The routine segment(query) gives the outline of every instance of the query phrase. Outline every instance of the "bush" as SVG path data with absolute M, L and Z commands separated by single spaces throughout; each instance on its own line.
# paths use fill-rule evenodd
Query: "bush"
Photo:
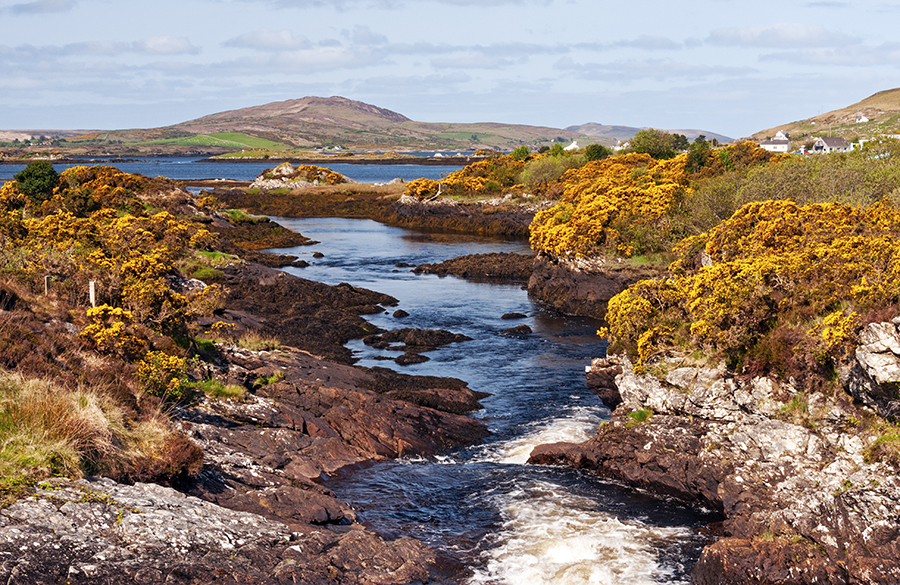
M 854 346 L 858 329 L 865 324 L 860 315 L 874 314 L 883 307 L 898 307 L 900 288 L 900 213 L 883 203 L 860 209 L 835 203 L 800 206 L 790 200 L 749 203 L 724 222 L 704 234 L 683 240 L 675 249 L 677 260 L 670 265 L 668 277 L 638 282 L 609 301 L 607 318 L 615 347 L 633 354 L 640 364 L 669 349 L 687 350 L 698 347 L 725 359 L 735 372 L 757 375 L 775 372 L 812 386 L 829 381 L 834 367 Z
M 608 148 L 600 144 L 591 144 L 586 147 L 584 154 L 586 161 L 595 161 L 612 155 L 612 151 Z
M 138 365 L 136 376 L 148 394 L 168 400 L 178 401 L 187 398 L 192 387 L 187 377 L 187 373 L 190 368 L 190 364 L 186 359 L 159 351 L 148 351 Z
M 49 198 L 53 191 L 59 184 L 59 175 L 55 170 L 50 162 L 46 161 L 36 161 L 28 164 L 25 169 L 15 174 L 14 177 L 23 193 L 35 201 L 42 201 Z

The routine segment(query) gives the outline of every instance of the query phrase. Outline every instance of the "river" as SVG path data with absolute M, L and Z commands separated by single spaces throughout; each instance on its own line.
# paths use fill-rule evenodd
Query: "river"
M 163 176 L 178 181 L 197 180 L 228 179 L 243 181 L 253 181 L 261 172 L 278 164 L 273 162 L 218 162 L 214 163 L 202 162 L 202 158 L 180 157 L 158 157 L 143 159 L 131 159 L 127 162 L 111 162 L 101 159 L 95 159 L 82 163 L 57 163 L 53 165 L 57 172 L 78 165 L 98 165 L 102 164 L 114 166 L 124 172 L 141 174 L 151 177 Z M 421 178 L 437 179 L 461 167 L 450 165 L 393 165 L 332 163 L 326 161 L 319 163 L 356 181 L 366 183 L 386 182 L 399 177 L 405 181 Z M 17 172 L 25 168 L 25 164 L 0 164 L 0 182 L 11 180 Z
M 521 284 L 487 284 L 431 275 L 416 275 L 398 264 L 432 263 L 465 254 L 528 251 L 527 242 L 418 233 L 363 220 L 281 218 L 276 221 L 321 243 L 285 251 L 311 262 L 309 267 L 285 269 L 301 277 L 331 284 L 345 282 L 392 295 L 410 316 L 395 319 L 393 310 L 367 318 L 383 329 L 407 327 L 448 329 L 474 338 L 430 353 L 428 362 L 404 367 L 375 358 L 399 355 L 352 341 L 349 345 L 362 366 L 390 365 L 406 373 L 459 377 L 473 389 L 490 393 L 482 410 L 473 415 L 486 423 L 493 435 L 479 445 L 457 449 L 436 457 L 415 457 L 379 464 L 330 479 L 326 485 L 358 508 L 361 519 L 376 531 L 391 537 L 414 536 L 468 568 L 460 582 L 475 585 L 689 583 L 689 573 L 706 541 L 695 529 L 716 519 L 713 514 L 654 498 L 575 470 L 526 465 L 527 456 L 536 444 L 559 441 L 582 441 L 590 437 L 610 413 L 584 385 L 584 366 L 605 352 L 604 341 L 596 336 L 597 321 L 556 315 L 531 302 Z M 534 331 L 529 336 L 504 335 L 503 329 L 525 323 Z M 501 320 L 507 312 L 527 315 L 523 319 Z
M 478 283 L 455 278 L 413 274 L 396 264 L 427 264 L 466 254 L 528 251 L 527 242 L 418 233 L 363 220 L 319 219 L 277 219 L 280 223 L 317 241 L 318 245 L 278 251 L 295 254 L 311 263 L 306 269 L 285 269 L 304 278 L 334 284 L 345 282 L 395 296 L 409 316 L 398 320 L 388 313 L 367 317 L 384 330 L 405 327 L 448 329 L 474 338 L 427 354 L 431 361 L 396 369 L 408 373 L 460 377 L 473 389 L 492 394 L 476 414 L 494 434 L 480 444 L 428 458 L 405 458 L 372 466 L 330 479 L 326 485 L 357 507 L 362 521 L 388 537 L 416 537 L 467 568 L 459 581 L 468 585 L 619 584 L 689 583 L 689 573 L 706 541 L 695 529 L 717 519 L 712 513 L 661 500 L 572 469 L 530 466 L 525 463 L 532 447 L 545 442 L 587 440 L 609 414 L 584 384 L 584 366 L 605 352 L 604 342 L 594 334 L 599 324 L 589 319 L 562 317 L 531 303 L 522 285 Z M 120 170 L 181 180 L 214 179 L 252 180 L 271 163 L 198 163 L 198 159 L 164 158 L 115 164 Z M 409 165 L 334 165 L 330 168 L 361 182 L 383 182 L 393 179 L 437 178 L 458 168 Z M 363 366 L 394 365 L 375 358 L 395 355 L 354 342 L 349 345 Z M 504 335 L 503 329 L 525 323 L 534 331 L 526 336 Z M 0 165 L 0 181 L 11 179 L 24 165 Z M 524 313 L 524 319 L 502 320 L 506 313 Z M 58 171 L 71 165 L 54 165 Z

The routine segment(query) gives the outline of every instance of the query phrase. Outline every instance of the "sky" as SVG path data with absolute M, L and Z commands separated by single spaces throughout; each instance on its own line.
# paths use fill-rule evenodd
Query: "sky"
M 386 108 L 423 122 L 497 122 L 563 127 L 588 123 L 671 129 L 701 129 L 735 138 L 853 104 L 879 91 L 900 87 L 900 1 L 690 0 L 231 0 L 0 0 L 0 129 L 116 129 L 167 126 L 217 112 L 307 96 L 341 96 Z

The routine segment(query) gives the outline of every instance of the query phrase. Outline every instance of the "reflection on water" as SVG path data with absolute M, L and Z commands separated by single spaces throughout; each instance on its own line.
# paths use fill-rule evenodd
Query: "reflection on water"
M 359 508 L 360 519 L 388 537 L 413 536 L 471 568 L 460 580 L 476 585 L 666 583 L 686 582 L 703 542 L 692 530 L 710 521 L 708 515 L 604 482 L 576 470 L 526 465 L 533 446 L 556 441 L 581 442 L 594 435 L 609 412 L 584 385 L 584 366 L 605 353 L 605 344 L 595 333 L 599 324 L 595 320 L 560 316 L 532 303 L 522 286 L 466 282 L 460 278 L 417 275 L 395 266 L 399 261 L 411 264 L 434 263 L 465 254 L 527 251 L 527 243 L 429 234 L 419 234 L 366 221 L 322 219 L 308 220 L 279 219 L 280 223 L 322 243 L 286 252 L 310 255 L 310 268 L 288 270 L 303 277 L 335 284 L 345 282 L 392 295 L 410 316 L 400 319 L 392 317 L 393 310 L 366 318 L 383 329 L 407 327 L 448 329 L 474 338 L 427 354 L 431 361 L 397 369 L 409 373 L 456 377 L 466 380 L 472 389 L 490 393 L 481 412 L 474 413 L 494 434 L 482 444 L 458 449 L 435 458 L 413 458 L 388 462 L 330 479 L 326 485 Z M 375 358 L 398 355 L 369 347 L 358 340 L 347 345 L 364 366 L 391 364 Z M 501 336 L 502 329 L 525 323 L 534 333 L 522 336 Z M 523 313 L 526 318 L 510 321 L 499 318 L 506 313 Z M 323 251 L 325 258 L 311 259 L 312 251 Z

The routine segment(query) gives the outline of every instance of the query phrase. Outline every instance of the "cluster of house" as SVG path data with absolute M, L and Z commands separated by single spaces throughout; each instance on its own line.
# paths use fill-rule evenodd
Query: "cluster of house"
M 803 150 L 803 153 L 820 153 L 825 154 L 835 152 L 849 152 L 852 148 L 851 144 L 841 137 L 818 137 L 808 150 Z M 781 153 L 788 153 L 790 150 L 791 142 L 788 134 L 780 130 L 774 138 L 760 142 L 759 146 L 764 149 L 772 152 Z

